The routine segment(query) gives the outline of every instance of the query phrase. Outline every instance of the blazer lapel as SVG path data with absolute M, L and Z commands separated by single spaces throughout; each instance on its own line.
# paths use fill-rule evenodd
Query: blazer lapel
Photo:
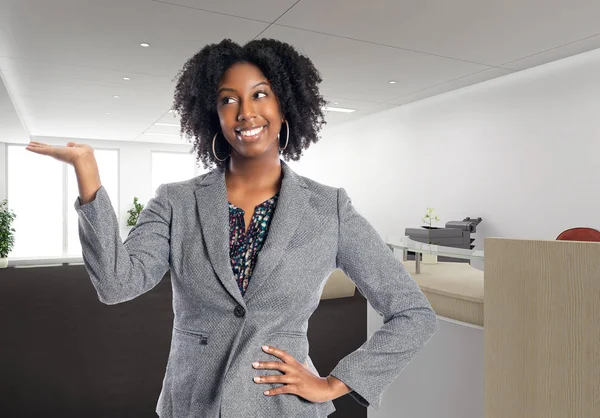
M 206 175 L 195 191 L 196 202 L 201 228 L 209 259 L 217 275 L 225 288 L 240 305 L 245 306 L 241 293 L 234 278 L 230 262 L 229 241 L 229 209 L 224 173 L 217 168 Z
M 284 161 L 280 160 L 282 166 L 283 176 L 280 194 L 271 221 L 266 239 L 258 255 L 246 293 L 242 296 L 234 277 L 231 264 L 229 237 L 230 239 L 229 209 L 224 170 L 216 169 L 207 174 L 195 192 L 196 201 L 203 235 L 210 261 L 217 275 L 225 287 L 238 303 L 244 306 L 266 281 L 283 256 L 290 240 L 300 223 L 302 217 L 308 205 L 310 192 L 302 177 L 298 176 Z

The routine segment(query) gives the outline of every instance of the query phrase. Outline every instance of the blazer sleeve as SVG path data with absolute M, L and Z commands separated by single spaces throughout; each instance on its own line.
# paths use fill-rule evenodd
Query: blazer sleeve
M 428 342 L 437 329 L 436 315 L 427 299 L 400 261 L 394 255 L 377 232 L 363 216 L 356 211 L 344 188 L 339 188 L 338 193 L 339 236 L 337 259 L 337 265 L 356 285 L 378 314 L 382 316 L 384 324 L 368 338 L 366 342 L 355 351 L 343 358 L 330 373 L 352 389 L 350 395 L 365 407 L 372 406 L 375 410 L 379 410 L 383 393 L 405 367 Z
M 101 302 L 110 305 L 128 301 L 148 291 L 157 285 L 170 267 L 170 229 L 172 210 L 169 202 L 166 184 L 160 184 L 155 197 L 151 198 L 139 215 L 137 224 L 133 227 L 124 242 L 120 237 L 118 220 L 104 186 L 98 189 L 95 199 L 82 205 L 78 196 L 74 205 L 79 217 L 79 234 L 84 264 Z

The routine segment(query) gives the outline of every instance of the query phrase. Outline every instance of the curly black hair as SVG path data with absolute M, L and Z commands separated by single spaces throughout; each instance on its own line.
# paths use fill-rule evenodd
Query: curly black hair
M 217 167 L 225 169 L 229 160 L 220 161 L 215 158 L 212 151 L 212 138 L 221 129 L 217 110 L 217 87 L 225 71 L 237 62 L 246 62 L 256 65 L 266 77 L 279 101 L 282 113 L 289 124 L 289 142 L 281 154 L 286 161 L 292 160 L 298 161 L 310 144 L 318 142 L 318 133 L 325 121 L 322 108 L 327 104 L 318 89 L 318 84 L 323 80 L 309 58 L 301 54 L 289 44 L 273 39 L 253 40 L 241 46 L 229 39 L 225 39 L 219 43 L 207 45 L 186 62 L 177 75 L 173 109 L 181 118 L 181 134 L 194 138 L 194 146 L 191 153 L 195 151 L 197 162 L 201 160 L 205 169 Z M 216 147 L 217 155 L 224 155 L 223 151 Z

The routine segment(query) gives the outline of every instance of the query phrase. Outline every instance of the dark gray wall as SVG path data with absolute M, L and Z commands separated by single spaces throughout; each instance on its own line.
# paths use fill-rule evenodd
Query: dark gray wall
M 129 302 L 109 306 L 101 303 L 83 265 L 0 269 L 0 394 L 0 417 L 17 417 L 58 416 L 63 418 L 126 417 L 157 417 L 154 411 L 160 390 L 168 356 L 173 318 L 170 276 L 166 275 L 154 289 Z M 353 298 L 323 300 L 311 318 L 309 325 L 310 356 L 321 375 L 326 376 L 342 357 L 359 347 L 367 338 L 366 300 L 357 292 Z M 333 401 L 337 410 L 330 418 L 367 418 L 366 409 L 346 395 Z

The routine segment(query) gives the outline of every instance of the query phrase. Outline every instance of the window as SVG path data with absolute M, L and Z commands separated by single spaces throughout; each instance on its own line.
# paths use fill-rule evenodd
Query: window
M 13 224 L 15 231 L 15 244 L 8 257 L 24 257 L 31 258 L 53 256 L 82 256 L 78 233 L 78 215 L 74 208 L 74 203 L 79 194 L 75 173 L 73 167 L 47 156 L 36 154 L 26 150 L 25 146 L 9 144 L 7 148 L 7 191 L 8 207 L 17 215 Z M 106 189 L 116 213 L 119 206 L 118 191 L 118 150 L 94 149 L 100 173 L 102 184 Z
M 62 204 L 63 194 L 63 164 L 50 157 L 33 153 L 26 150 L 25 146 L 9 144 L 7 148 L 7 192 L 8 206 L 16 215 L 13 225 L 15 242 L 9 257 L 59 256 L 63 255 L 63 208 Z

